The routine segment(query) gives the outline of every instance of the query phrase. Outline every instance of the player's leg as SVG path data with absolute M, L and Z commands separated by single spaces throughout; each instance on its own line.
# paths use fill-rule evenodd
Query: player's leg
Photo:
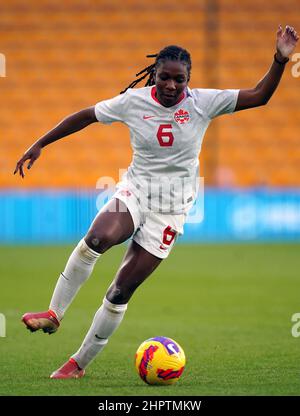
M 127 251 L 120 267 L 113 282 L 108 290 L 101 306 L 96 313 L 91 326 L 79 350 L 72 356 L 71 360 L 65 364 L 51 375 L 52 378 L 69 378 L 83 375 L 82 369 L 86 367 L 106 345 L 109 338 L 121 323 L 127 308 L 127 303 L 139 285 L 155 270 L 162 260 L 162 259 L 153 255 L 139 245 L 134 241 L 132 241 Z
M 128 302 L 137 288 L 157 267 L 161 263 L 162 259 L 168 256 L 176 240 L 177 236 L 183 232 L 182 228 L 186 217 L 184 214 L 178 215 L 165 215 L 157 213 L 149 213 L 142 227 L 136 232 L 113 282 L 107 292 L 102 305 L 95 315 L 92 325 L 79 350 L 72 357 L 78 364 L 79 368 L 85 368 L 104 347 L 107 343 L 108 339 L 120 324 L 125 314 Z
M 72 253 L 66 265 L 57 282 L 50 304 L 49 311 L 38 313 L 28 313 L 23 316 L 22 320 L 31 331 L 35 331 L 41 329 L 49 334 L 55 332 L 59 325 L 59 321 L 63 318 L 64 314 L 82 285 L 89 277 L 99 257 L 112 246 L 121 243 L 129 238 L 132 234 L 134 230 L 134 226 L 132 218 L 125 204 L 118 199 L 113 198 L 96 217 L 91 226 L 87 234 L 78 244 Z
M 59 279 L 50 304 L 50 309 L 54 311 L 61 319 L 76 294 L 81 286 L 87 279 L 90 275 L 99 256 L 113 246 L 121 243 L 128 239 L 132 234 L 134 230 L 134 225 L 131 215 L 123 202 L 114 198 L 108 204 L 96 217 L 86 235 L 72 254 L 64 270 Z

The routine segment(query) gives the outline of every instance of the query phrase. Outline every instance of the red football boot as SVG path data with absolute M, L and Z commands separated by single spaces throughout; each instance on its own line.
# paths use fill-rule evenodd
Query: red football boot
M 22 316 L 22 321 L 31 332 L 34 332 L 40 329 L 42 329 L 44 333 L 48 333 L 49 335 L 57 331 L 57 330 L 60 325 L 60 323 L 57 318 L 54 312 L 50 310 L 45 312 L 31 313 L 27 313 Z
M 85 370 L 80 368 L 77 363 L 73 358 L 71 358 L 57 370 L 53 372 L 50 376 L 50 378 L 55 379 L 61 379 L 80 378 L 84 376 L 85 372 Z

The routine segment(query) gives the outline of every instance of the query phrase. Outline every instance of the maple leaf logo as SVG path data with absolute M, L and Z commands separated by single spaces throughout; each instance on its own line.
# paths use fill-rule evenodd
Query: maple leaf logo
M 177 123 L 182 124 L 186 123 L 190 120 L 190 116 L 188 112 L 189 111 L 187 111 L 183 109 L 179 109 L 174 115 L 174 118 Z

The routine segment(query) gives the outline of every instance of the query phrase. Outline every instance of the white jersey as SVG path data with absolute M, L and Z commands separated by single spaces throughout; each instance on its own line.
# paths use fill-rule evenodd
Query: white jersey
M 138 189 L 152 209 L 162 212 L 183 213 L 188 211 L 193 204 L 196 197 L 199 171 L 199 155 L 205 131 L 213 117 L 227 113 L 231 113 L 235 110 L 239 90 L 235 89 L 220 90 L 210 89 L 186 89 L 177 103 L 171 107 L 164 107 L 156 98 L 156 86 L 133 89 L 128 89 L 125 93 L 111 99 L 99 102 L 95 106 L 95 114 L 98 121 L 108 125 L 118 120 L 129 126 L 133 157 L 132 161 L 123 179 L 131 190 Z

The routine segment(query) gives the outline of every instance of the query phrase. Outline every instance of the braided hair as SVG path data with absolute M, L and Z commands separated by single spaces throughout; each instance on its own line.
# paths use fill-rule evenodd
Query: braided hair
M 190 77 L 191 67 L 191 59 L 190 55 L 188 51 L 178 46 L 171 45 L 164 48 L 157 54 L 146 55 L 147 58 L 155 58 L 155 62 L 142 70 L 136 74 L 136 77 L 142 76 L 129 84 L 120 94 L 124 93 L 130 88 L 134 88 L 139 82 L 148 77 L 145 86 L 150 86 L 155 85 L 155 70 L 161 62 L 163 62 L 167 60 L 178 61 L 186 65 L 188 72 L 188 77 Z

